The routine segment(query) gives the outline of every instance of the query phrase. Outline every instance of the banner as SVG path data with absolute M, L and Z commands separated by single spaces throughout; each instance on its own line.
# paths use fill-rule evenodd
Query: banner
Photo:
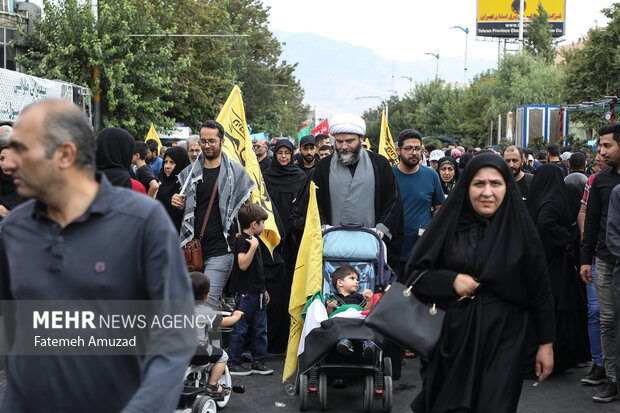
M 392 166 L 398 164 L 399 160 L 396 152 L 394 144 L 385 115 L 385 110 L 383 110 L 382 115 L 378 153 L 386 157 Z
M 42 99 L 49 98 L 56 98 L 73 101 L 73 85 L 65 82 L 49 80 L 28 75 L 18 72 L 0 68 L 0 122 L 14 122 L 21 111 L 27 106 Z
M 329 134 L 329 126 L 328 119 L 323 120 L 321 123 L 311 130 L 311 134 L 313 135 L 324 134 Z
M 153 125 L 152 123 L 149 130 L 149 131 L 145 139 L 145 143 L 146 142 L 150 140 L 155 140 L 158 144 L 157 151 L 157 155 L 159 155 L 162 145 L 162 144 L 157 134 Z
M 252 147 L 252 143 L 246 121 L 243 102 L 240 88 L 235 85 L 233 89 L 216 120 L 224 127 L 225 132 L 224 153 L 231 159 L 241 164 L 256 184 L 256 188 L 252 191 L 251 202 L 259 204 L 268 214 L 264 230 L 260 237 L 273 255 L 273 250 L 279 243 L 281 239 L 273 212 L 273 206 L 270 198 L 255 154 Z
M 322 289 L 322 249 L 323 245 L 320 219 L 316 196 L 316 184 L 311 180 L 309 189 L 310 193 L 306 220 L 297 258 L 292 284 L 289 304 L 288 308 L 291 318 L 288 344 L 283 376 L 283 382 L 293 375 L 297 367 L 298 353 L 304 324 L 301 313 L 309 297 Z
M 476 35 L 490 37 L 509 37 L 518 38 L 520 14 L 519 7 L 519 0 L 510 1 L 508 0 L 477 0 L 477 26 Z M 550 24 L 550 29 L 553 37 L 559 37 L 564 36 L 565 8 L 565 0 L 541 0 L 543 7 L 548 14 L 548 21 Z M 531 18 L 538 14 L 538 0 L 526 0 L 524 10 L 524 34 Z

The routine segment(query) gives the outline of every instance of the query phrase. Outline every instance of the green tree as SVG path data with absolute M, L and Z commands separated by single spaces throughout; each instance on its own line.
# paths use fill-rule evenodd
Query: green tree
M 294 76 L 295 65 L 279 60 L 281 55 L 281 45 L 268 29 L 269 7 L 265 7 L 260 0 L 221 0 L 222 5 L 229 14 L 230 26 L 236 33 L 248 35 L 231 52 L 234 56 L 234 63 L 237 77 L 243 94 L 247 120 L 255 132 L 262 131 L 274 135 L 296 136 L 297 131 L 306 119 L 310 108 L 302 103 L 304 94 L 299 82 Z
M 555 60 L 556 52 L 553 43 L 553 38 L 550 30 L 551 26 L 548 21 L 548 14 L 542 5 L 543 4 L 539 0 L 537 12 L 530 21 L 526 29 L 526 33 L 524 41 L 524 46 L 527 51 L 533 55 L 541 59 L 547 63 L 551 63 Z
M 603 14 L 609 19 L 607 26 L 603 28 L 591 29 L 588 33 L 583 46 L 564 53 L 564 57 L 566 61 L 564 85 L 566 89 L 567 96 L 571 103 L 578 103 L 586 101 L 597 101 L 610 94 L 614 95 L 616 88 L 620 86 L 620 31 L 620 3 L 615 3 L 609 8 L 601 10 Z M 583 122 L 589 132 L 606 123 L 603 117 L 603 112 L 587 112 L 571 111 L 571 120 Z
M 115 126 L 126 128 L 139 139 L 145 135 L 151 123 L 161 126 L 171 126 L 174 120 L 165 114 L 186 93 L 176 87 L 175 81 L 179 72 L 187 63 L 183 60 L 172 59 L 172 42 L 167 38 L 131 37 L 131 34 L 153 34 L 172 33 L 175 28 L 169 25 L 169 13 L 161 0 L 117 0 L 112 4 L 108 2 L 100 3 L 98 20 L 93 14 L 89 4 L 76 0 L 64 0 L 58 1 L 44 0 L 44 17 L 36 22 L 34 31 L 26 35 L 22 45 L 27 50 L 19 61 L 29 73 L 38 76 L 58 79 L 89 87 L 94 95 L 97 85 L 101 88 L 102 127 Z M 99 78 L 93 79 L 94 68 L 98 68 Z

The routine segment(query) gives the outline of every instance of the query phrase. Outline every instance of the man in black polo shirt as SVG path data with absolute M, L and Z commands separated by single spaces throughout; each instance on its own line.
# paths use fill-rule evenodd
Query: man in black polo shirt
M 173 354 L 120 352 L 109 353 L 79 344 L 64 351 L 58 347 L 23 353 L 33 340 L 31 325 L 34 313 L 30 311 L 29 322 L 19 322 L 27 311 L 8 312 L 7 302 L 23 309 L 33 300 L 48 309 L 58 300 L 83 308 L 115 313 L 118 300 L 158 303 L 184 301 L 188 311 L 180 315 L 192 317 L 193 297 L 183 257 L 176 241 L 176 232 L 161 203 L 132 191 L 112 186 L 104 175 L 94 171 L 95 145 L 91 127 L 79 108 L 66 100 L 47 99 L 28 107 L 20 114 L 10 139 L 11 152 L 3 165 L 12 171 L 21 196 L 33 198 L 12 211 L 4 220 L 0 256 L 0 295 L 8 328 L 5 337 L 10 337 L 7 367 L 8 378 L 0 413 L 37 412 L 51 413 L 84 412 L 94 413 L 171 412 L 176 407 L 185 369 L 196 347 L 194 328 L 150 331 L 149 344 L 165 343 L 165 353 L 175 344 L 179 351 Z M 95 330 L 101 331 L 101 324 L 98 329 L 77 331 L 85 336 Z M 50 334 L 46 328 L 35 332 L 45 335 Z
M 564 162 L 560 158 L 560 146 L 556 144 L 552 144 L 547 147 L 547 159 L 548 163 L 553 164 L 559 167 L 562 171 L 565 178 L 568 174 L 568 170 Z
M 597 402 L 610 402 L 617 399 L 615 360 L 616 355 L 613 272 L 616 259 L 606 246 L 606 233 L 609 201 L 612 190 L 620 183 L 620 124 L 608 124 L 599 129 L 600 155 L 611 167 L 598 173 L 592 182 L 587 203 L 581 254 L 581 277 L 588 285 L 593 282 L 590 263 L 596 253 L 596 280 L 594 280 L 598 294 L 601 330 L 601 339 L 603 354 L 603 362 L 608 380 L 601 392 L 594 396 L 593 400 Z

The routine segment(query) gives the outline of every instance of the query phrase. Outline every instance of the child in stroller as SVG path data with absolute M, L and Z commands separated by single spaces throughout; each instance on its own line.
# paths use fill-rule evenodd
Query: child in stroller
M 335 270 L 332 274 L 332 283 L 337 292 L 334 296 L 326 295 L 326 305 L 328 314 L 332 314 L 335 309 L 344 309 L 346 305 L 350 308 L 352 306 L 360 309 L 370 310 L 372 304 L 373 292 L 369 289 L 365 289 L 362 294 L 356 293 L 359 289 L 359 274 L 352 266 L 344 265 Z M 338 353 L 347 356 L 354 353 L 353 345 L 348 338 L 341 338 L 336 346 Z M 375 354 L 375 345 L 372 341 L 364 340 L 362 344 L 362 352 L 364 359 L 370 361 L 374 360 Z

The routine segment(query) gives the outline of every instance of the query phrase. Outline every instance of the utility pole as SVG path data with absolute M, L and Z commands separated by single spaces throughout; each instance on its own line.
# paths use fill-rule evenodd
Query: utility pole
M 519 13 L 519 46 L 520 50 L 524 49 L 523 48 L 524 32 L 524 5 L 525 1 L 524 0 L 520 0 Z

